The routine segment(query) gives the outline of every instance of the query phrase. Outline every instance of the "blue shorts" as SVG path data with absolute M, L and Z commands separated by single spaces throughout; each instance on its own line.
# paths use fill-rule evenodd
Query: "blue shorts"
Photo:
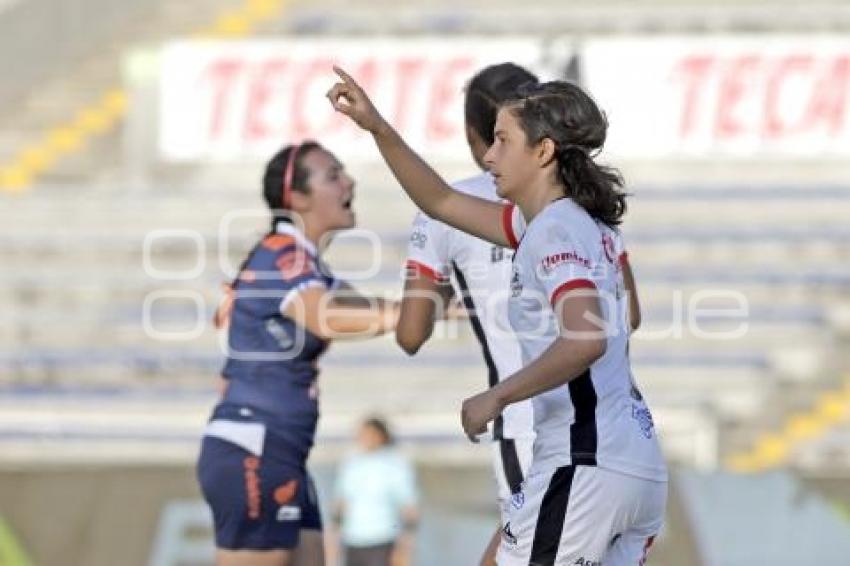
M 198 479 L 204 497 L 212 509 L 217 548 L 233 550 L 259 550 L 292 549 L 298 545 L 300 529 L 321 530 L 322 524 L 315 487 L 304 466 L 271 456 L 258 456 L 235 444 L 216 437 L 204 436 L 197 468 Z

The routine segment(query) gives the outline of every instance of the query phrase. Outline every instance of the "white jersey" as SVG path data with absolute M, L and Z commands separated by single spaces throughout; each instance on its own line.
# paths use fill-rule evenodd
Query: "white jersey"
M 488 369 L 488 384 L 490 388 L 522 368 L 522 356 L 520 346 L 511 329 L 507 316 L 507 309 L 510 292 L 512 250 L 503 248 L 453 228 L 420 212 L 415 218 L 408 250 L 408 267 L 441 283 L 453 279 L 459 296 L 463 298 L 467 309 L 476 314 L 470 318 L 476 336 L 480 344 Z M 534 436 L 532 406 L 530 400 L 508 406 L 494 424 L 494 439 L 528 439 Z M 492 176 L 486 173 L 453 184 L 456 190 L 488 200 L 497 201 L 496 189 Z
M 547 205 L 527 226 L 520 210 L 512 205 L 506 205 L 503 221 L 508 240 L 516 245 L 509 306 L 510 322 L 521 344 L 524 366 L 537 359 L 560 334 L 552 306 L 561 294 L 572 289 L 595 288 L 599 293 L 608 336 L 606 353 L 591 365 L 586 372 L 563 385 L 533 397 L 536 437 L 531 475 L 567 465 L 593 465 L 650 480 L 666 481 L 667 473 L 650 413 L 632 378 L 628 353 L 627 298 L 622 275 L 623 242 L 619 232 L 593 220 L 583 209 L 567 197 Z

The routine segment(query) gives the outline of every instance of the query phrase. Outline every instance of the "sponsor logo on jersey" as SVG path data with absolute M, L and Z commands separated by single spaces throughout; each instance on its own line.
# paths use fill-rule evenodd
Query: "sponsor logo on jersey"
M 632 416 L 637 422 L 643 435 L 647 438 L 651 438 L 653 434 L 654 424 L 651 414 L 648 408 L 632 404 Z
M 301 517 L 301 511 L 300 507 L 292 505 L 285 505 L 287 506 L 282 506 L 277 510 L 276 520 L 280 522 L 300 521 Z
M 428 241 L 428 237 L 426 233 L 420 230 L 414 230 L 411 235 L 409 240 L 412 246 L 418 249 L 423 249 Z
M 587 559 L 583 557 L 579 557 L 573 564 L 573 566 L 601 566 L 602 562 L 600 561 Z
M 575 263 L 587 268 L 591 268 L 591 262 L 587 259 L 580 256 L 572 251 L 568 251 L 549 255 L 544 257 L 541 263 L 543 270 L 548 273 L 558 265 L 565 263 Z
M 506 544 L 513 546 L 517 544 L 517 539 L 515 535 L 511 532 L 510 527 L 510 521 L 504 525 L 501 531 L 502 537 Z
M 525 498 L 523 492 L 517 492 L 512 495 L 511 499 L 511 503 L 516 510 L 521 509 L 525 502 Z
M 294 342 L 285 328 L 278 322 L 273 319 L 268 319 L 265 324 L 265 328 L 274 339 L 278 345 L 283 350 L 288 350 L 294 346 Z
M 509 251 L 502 247 L 494 245 L 491 249 L 491 263 L 498 263 L 503 261 L 508 258 L 512 257 Z
M 511 290 L 511 296 L 515 298 L 520 296 L 522 294 L 523 288 L 522 284 L 519 277 L 519 274 L 515 269 L 512 274 L 510 286 Z
M 258 472 L 260 465 L 260 461 L 257 457 L 251 456 L 243 459 L 245 486 L 245 490 L 247 502 L 248 518 L 255 520 L 260 518 L 261 502 L 260 482 Z

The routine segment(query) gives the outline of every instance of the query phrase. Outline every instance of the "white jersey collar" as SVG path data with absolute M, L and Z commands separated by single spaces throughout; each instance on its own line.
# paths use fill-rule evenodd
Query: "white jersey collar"
M 318 257 L 318 251 L 315 245 L 292 223 L 284 221 L 278 221 L 275 225 L 275 232 L 278 234 L 282 234 L 289 235 L 295 238 L 297 242 L 307 250 L 313 257 Z

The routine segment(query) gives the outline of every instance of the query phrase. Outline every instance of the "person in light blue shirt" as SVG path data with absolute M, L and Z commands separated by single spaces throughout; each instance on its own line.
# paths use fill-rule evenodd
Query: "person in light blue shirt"
M 336 479 L 334 517 L 340 528 L 340 537 L 347 566 L 404 566 L 410 564 L 414 532 L 418 518 L 418 492 L 414 468 L 406 457 L 393 447 L 392 437 L 385 422 L 379 418 L 369 418 L 362 423 L 357 434 L 358 450 L 342 463 Z

